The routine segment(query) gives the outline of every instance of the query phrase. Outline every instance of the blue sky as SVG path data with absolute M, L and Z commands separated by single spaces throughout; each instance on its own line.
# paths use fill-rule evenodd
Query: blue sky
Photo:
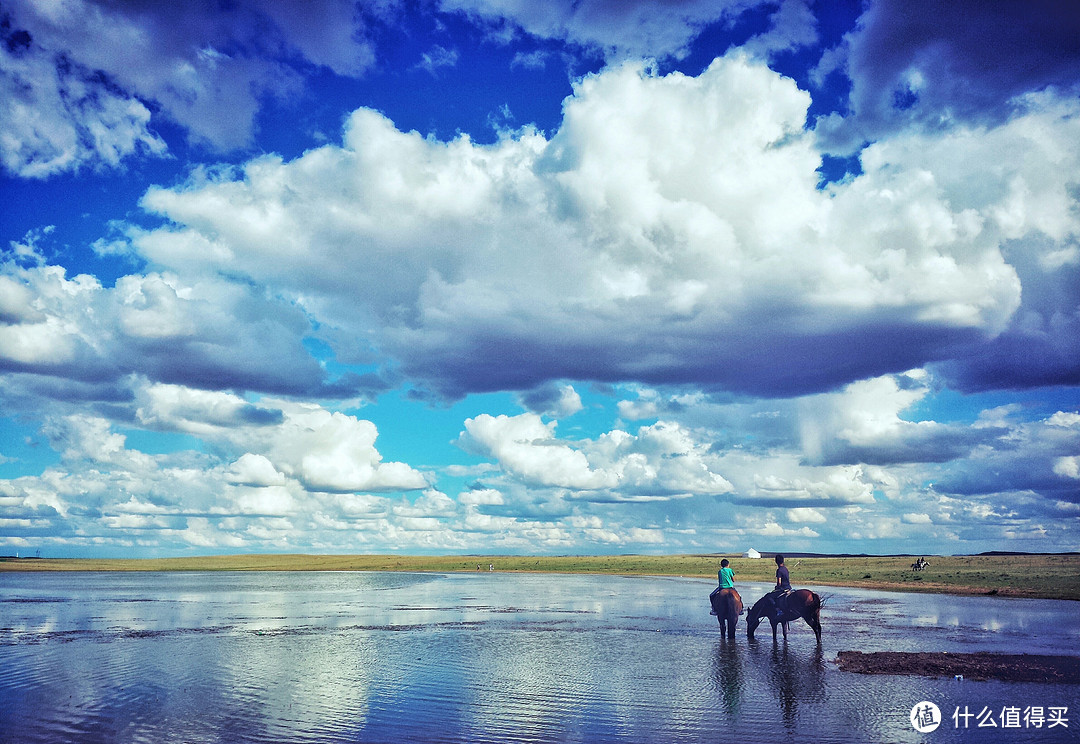
M 582 553 L 783 551 L 952 553 L 1080 550 L 1080 12 L 1061 2 L 611 2 L 245 0 L 222 5 L 3 0 L 0 24 L 0 552 L 133 557 L 235 552 Z

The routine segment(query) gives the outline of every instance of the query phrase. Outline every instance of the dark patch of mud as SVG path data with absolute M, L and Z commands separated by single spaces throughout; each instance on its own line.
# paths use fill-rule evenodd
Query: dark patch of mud
M 1021 682 L 1080 684 L 1080 657 L 1057 655 L 1005 654 L 981 652 L 975 653 L 919 652 L 878 652 L 840 651 L 836 661 L 841 670 L 864 674 L 911 675 L 933 677 L 956 677 L 961 674 L 964 680 L 995 680 Z

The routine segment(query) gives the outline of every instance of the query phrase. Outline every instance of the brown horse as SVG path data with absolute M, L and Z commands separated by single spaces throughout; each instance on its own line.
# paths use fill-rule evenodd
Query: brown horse
M 721 628 L 722 635 L 725 631 L 729 638 L 734 638 L 738 617 L 743 613 L 743 603 L 739 594 L 733 587 L 715 590 L 710 596 L 710 602 L 712 606 L 712 614 L 716 615 Z
M 780 598 L 778 608 L 771 595 L 764 596 L 755 603 L 747 615 L 747 637 L 752 640 L 756 629 L 763 618 L 768 618 L 772 625 L 773 639 L 777 639 L 777 626 L 782 624 L 784 638 L 787 639 L 787 622 L 803 618 L 814 631 L 819 644 L 821 640 L 820 610 L 823 600 L 815 593 L 805 589 L 800 589 Z

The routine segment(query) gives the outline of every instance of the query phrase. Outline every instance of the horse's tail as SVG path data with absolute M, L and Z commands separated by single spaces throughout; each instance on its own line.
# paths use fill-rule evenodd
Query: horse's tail
M 811 607 L 812 617 L 812 621 L 809 623 L 813 629 L 817 638 L 819 645 L 821 641 L 821 625 L 820 614 L 821 608 L 825 602 L 817 593 L 812 592 Z

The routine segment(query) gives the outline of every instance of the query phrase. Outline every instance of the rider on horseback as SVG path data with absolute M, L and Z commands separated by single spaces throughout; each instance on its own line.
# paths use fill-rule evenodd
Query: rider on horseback
M 775 561 L 777 565 L 776 576 L 776 585 L 774 590 L 768 595 L 772 601 L 776 611 L 778 618 L 782 618 L 786 610 L 786 601 L 787 595 L 791 593 L 792 589 L 790 582 L 789 572 L 787 568 L 784 564 L 785 559 L 782 554 L 775 555 Z
M 734 574 L 730 566 L 729 560 L 725 558 L 721 562 L 721 567 L 718 572 L 718 581 L 719 585 L 710 595 L 710 599 L 724 589 L 734 589 Z M 739 614 L 744 614 L 740 605 Z M 716 615 L 715 609 L 711 614 Z

